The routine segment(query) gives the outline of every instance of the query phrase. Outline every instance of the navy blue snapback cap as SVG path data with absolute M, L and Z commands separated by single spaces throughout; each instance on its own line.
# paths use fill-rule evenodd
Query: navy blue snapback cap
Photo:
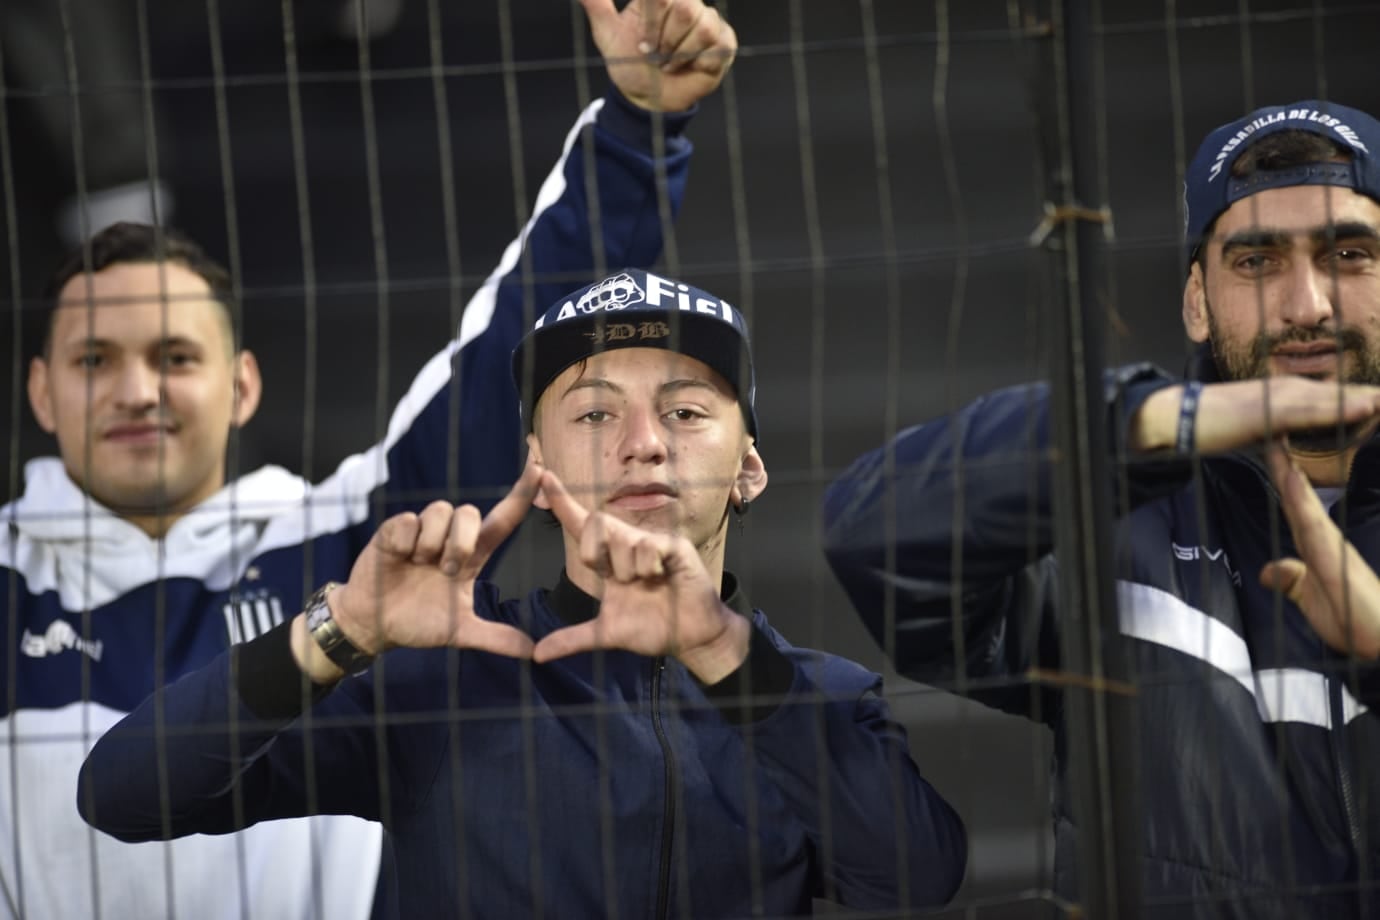
M 1375 158 L 1380 152 L 1380 122 L 1363 111 L 1320 100 L 1306 100 L 1285 105 L 1262 107 L 1209 133 L 1188 166 L 1185 179 L 1186 241 L 1190 261 L 1212 222 L 1238 200 L 1265 189 L 1304 185 L 1330 185 L 1349 188 L 1380 201 L 1380 171 Z M 1350 162 L 1316 162 L 1278 170 L 1258 170 L 1248 177 L 1231 176 L 1232 163 L 1253 143 L 1269 135 L 1286 131 L 1305 131 L 1327 138 L 1352 155 Z
M 536 400 L 560 373 L 577 362 L 604 351 L 628 347 L 664 348 L 695 358 L 721 375 L 735 390 L 748 432 L 756 439 L 758 431 L 755 410 L 755 378 L 748 332 L 742 314 L 727 302 L 701 289 L 642 270 L 625 269 L 576 291 L 547 308 L 512 353 L 512 373 L 523 400 L 523 414 L 529 430 Z M 524 389 L 526 375 L 530 374 L 531 390 Z

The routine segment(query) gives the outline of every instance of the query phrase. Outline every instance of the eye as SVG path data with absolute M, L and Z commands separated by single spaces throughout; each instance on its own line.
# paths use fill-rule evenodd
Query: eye
M 595 409 L 584 413 L 578 416 L 576 420 L 578 422 L 590 424 L 597 424 L 608 421 L 609 413 L 604 410 Z
M 171 368 L 185 367 L 196 363 L 197 359 L 196 355 L 189 352 L 172 352 L 165 355 L 163 360 L 166 365 Z
M 104 358 L 101 354 L 92 352 L 79 355 L 74 362 L 77 367 L 89 370 L 93 370 L 99 368 L 104 362 Z
M 679 421 L 691 421 L 705 417 L 704 413 L 688 407 L 679 407 L 666 412 L 666 417 Z
M 1339 247 L 1325 254 L 1325 260 L 1342 266 L 1359 266 L 1367 264 L 1373 260 L 1373 253 L 1361 247 Z
M 1274 261 L 1268 253 L 1256 252 L 1243 255 L 1232 264 L 1236 270 L 1249 274 L 1257 274 L 1261 273 L 1270 267 Z

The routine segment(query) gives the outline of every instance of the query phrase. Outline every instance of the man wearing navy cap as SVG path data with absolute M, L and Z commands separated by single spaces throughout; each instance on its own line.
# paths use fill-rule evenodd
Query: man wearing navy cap
M 1105 389 L 1118 509 L 1116 566 L 1119 634 L 1138 686 L 1144 918 L 1348 918 L 1380 915 L 1380 729 L 1370 708 L 1380 703 L 1380 584 L 1367 564 L 1380 563 L 1380 243 L 1380 123 L 1365 113 L 1330 103 L 1309 101 L 1260 109 L 1209 134 L 1186 174 L 1188 272 L 1181 307 L 1185 330 L 1198 349 L 1186 382 L 1144 365 L 1108 372 Z M 1077 900 L 1076 845 L 1063 759 L 1066 735 L 1059 688 L 1026 677 L 1059 670 L 1059 575 L 1053 545 L 1049 390 L 1042 383 L 995 392 L 956 413 L 902 432 L 889 446 L 861 458 L 831 485 L 825 500 L 826 553 L 859 612 L 901 673 L 932 684 L 976 680 L 975 699 L 1049 724 L 1055 733 L 1055 892 Z
M 101 829 L 129 841 L 228 831 L 260 821 L 318 811 L 380 819 L 392 835 L 402 916 L 717 917 L 801 915 L 818 895 L 861 910 L 893 911 L 945 902 L 959 885 L 966 865 L 966 836 L 957 815 L 920 776 L 880 694 L 881 677 L 837 656 L 793 647 L 770 627 L 723 565 L 730 516 L 764 490 L 768 474 L 757 450 L 753 368 L 746 327 L 734 307 L 714 295 L 648 272 L 627 269 L 551 305 L 511 358 L 529 429 L 527 467 L 512 491 L 487 514 L 441 502 L 386 520 L 342 585 L 326 585 L 290 625 L 243 645 L 146 702 L 98 742 L 82 771 L 82 812 Z M 505 601 L 477 574 L 533 504 L 551 511 L 562 527 L 566 564 L 553 586 Z

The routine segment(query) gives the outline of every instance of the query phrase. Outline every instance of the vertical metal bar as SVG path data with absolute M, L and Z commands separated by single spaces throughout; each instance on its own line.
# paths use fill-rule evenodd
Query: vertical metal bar
M 1098 95 L 1102 89 L 1096 0 L 1048 0 L 1050 80 L 1038 98 L 1045 147 L 1051 230 L 1043 239 L 1049 252 L 1055 300 L 1051 314 L 1051 387 L 1056 507 L 1055 538 L 1062 575 L 1060 650 L 1064 675 L 1065 781 L 1079 830 L 1078 863 L 1080 898 L 1084 916 L 1120 920 L 1139 916 L 1141 872 L 1137 726 L 1127 662 L 1119 638 L 1113 570 L 1113 467 L 1103 382 L 1107 296 L 1106 238 L 1110 224 L 1100 179 Z

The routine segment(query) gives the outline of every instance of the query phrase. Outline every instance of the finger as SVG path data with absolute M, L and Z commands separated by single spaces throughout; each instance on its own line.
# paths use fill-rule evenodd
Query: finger
M 625 583 L 635 581 L 637 577 L 636 548 L 637 543 L 621 539 L 615 534 L 611 534 L 606 541 L 609 576 L 617 581 Z
M 677 0 L 646 0 L 640 3 L 634 0 L 624 12 L 627 14 L 640 16 L 641 24 L 641 39 L 638 44 L 638 51 L 645 55 L 654 53 L 659 49 L 665 21 L 668 15 L 677 4 Z
M 541 475 L 540 486 L 552 512 L 565 530 L 572 535 L 581 534 L 590 513 L 574 499 L 554 472 L 547 470 Z
M 1271 479 L 1280 495 L 1281 505 L 1300 556 L 1316 572 L 1326 574 L 1339 567 L 1343 548 L 1347 544 L 1341 532 L 1329 517 L 1321 501 L 1300 470 L 1295 467 L 1280 443 L 1273 443 L 1266 448 L 1266 459 Z
M 600 575 L 606 577 L 611 576 L 613 571 L 609 538 L 609 531 L 613 522 L 604 514 L 595 514 L 587 517 L 583 527 L 578 534 L 579 540 L 578 545 L 579 557 L 584 564 Z
M 706 17 L 692 37 L 702 34 L 708 40 L 704 48 L 696 52 L 692 62 L 695 70 L 721 79 L 734 62 L 738 48 L 738 39 L 734 29 L 717 10 L 711 8 L 711 15 Z
M 1297 604 L 1301 597 L 1307 573 L 1307 567 L 1300 559 L 1284 558 L 1267 563 L 1260 572 L 1259 579 L 1263 587 L 1283 594 Z
M 455 509 L 451 517 L 449 533 L 441 554 L 440 567 L 445 574 L 451 576 L 459 574 L 469 560 L 473 557 L 477 539 L 482 522 L 481 515 L 475 506 L 468 504 Z
M 513 626 L 476 617 L 465 619 L 453 642 L 456 647 L 484 651 L 513 658 L 531 658 L 535 647 L 530 636 Z
M 1380 637 L 1375 626 L 1380 619 L 1380 584 L 1371 568 L 1328 515 L 1318 496 L 1299 470 L 1294 468 L 1277 445 L 1272 445 L 1266 452 L 1272 478 L 1281 492 L 1281 500 L 1300 559 L 1278 561 L 1269 573 L 1278 579 L 1289 579 L 1286 594 L 1299 607 L 1315 630 L 1332 648 L 1372 658 Z
M 712 73 L 724 68 L 730 52 L 720 46 L 724 23 L 716 9 L 702 5 L 694 19 L 689 21 L 687 29 L 668 43 L 664 53 L 666 58 L 662 66 L 663 72 L 672 73 L 694 69 Z
M 532 656 L 534 661 L 541 663 L 605 647 L 602 643 L 601 628 L 597 619 L 553 631 L 536 643 Z
M 637 578 L 645 580 L 654 580 L 663 578 L 666 573 L 661 549 L 651 540 L 640 540 L 635 546 L 634 569 Z
M 579 0 L 591 24 L 591 29 L 597 31 L 616 26 L 618 12 L 613 0 Z
M 691 34 L 708 9 L 700 0 L 680 0 L 671 4 L 662 22 L 658 37 L 656 51 L 667 60 Z
M 469 566 L 477 571 L 483 567 L 496 549 L 511 535 L 525 518 L 537 493 L 542 474 L 542 468 L 530 454 L 521 476 L 510 490 L 482 519 L 469 562 Z
M 1316 633 L 1328 646 L 1340 650 L 1346 650 L 1354 644 L 1343 622 L 1339 620 L 1334 608 L 1320 595 L 1313 583 L 1307 566 L 1301 559 L 1286 558 L 1269 562 L 1261 569 L 1260 582 L 1266 587 L 1283 593 L 1294 603 Z
M 419 518 L 419 530 L 411 556 L 412 561 L 419 564 L 431 564 L 437 562 L 440 558 L 446 543 L 454 510 L 453 506 L 443 501 L 436 501 L 426 505 Z
M 412 555 L 420 529 L 419 516 L 411 512 L 405 512 L 389 518 L 381 525 L 376 538 L 376 543 L 381 551 L 388 555 L 406 558 Z

